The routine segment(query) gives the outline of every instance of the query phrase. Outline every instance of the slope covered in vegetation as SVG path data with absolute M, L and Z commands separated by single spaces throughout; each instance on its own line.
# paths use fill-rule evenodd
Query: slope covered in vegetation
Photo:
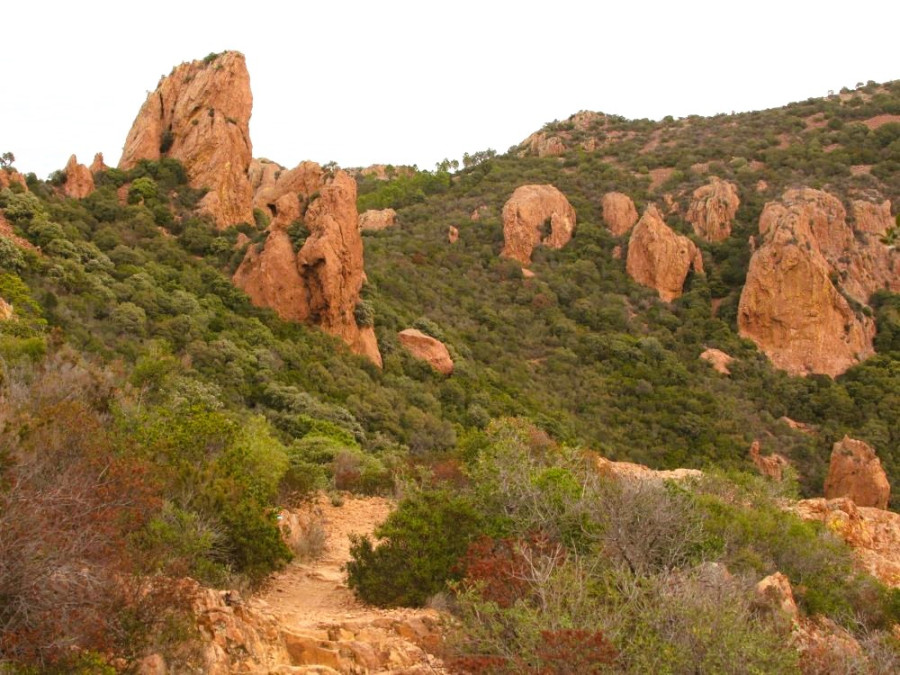
M 320 487 L 389 493 L 400 482 L 414 495 L 398 512 L 433 514 L 427 537 L 456 533 L 434 557 L 430 582 L 388 568 L 403 584 L 387 602 L 420 602 L 437 591 L 481 534 L 484 558 L 511 555 L 502 540 L 536 541 L 529 552 L 567 551 L 547 580 L 561 598 L 583 563 L 612 546 L 603 536 L 610 524 L 594 517 L 599 504 L 626 498 L 603 487 L 574 498 L 593 484 L 575 457 L 584 449 L 661 468 L 751 469 L 747 450 L 755 439 L 793 462 L 802 495 L 820 495 L 831 445 L 848 433 L 875 446 L 894 485 L 900 473 L 900 296 L 881 291 L 870 300 L 877 354 L 839 376 L 790 377 L 737 332 L 737 307 L 763 205 L 791 186 L 823 188 L 842 198 L 900 199 L 900 83 L 891 83 L 757 113 L 654 122 L 584 114 L 544 127 L 556 154 L 540 157 L 542 143 L 468 156 L 461 171 L 401 172 L 386 180 L 359 174 L 359 207 L 395 207 L 398 226 L 365 235 L 366 284 L 357 319 L 374 323 L 385 366 L 380 369 L 315 328 L 282 321 L 270 310 L 257 308 L 228 280 L 249 247 L 264 244 L 265 218 L 220 231 L 194 212 L 203 192 L 189 188 L 182 165 L 169 159 L 96 174 L 97 190 L 80 201 L 62 196 L 63 174 L 0 190 L 0 297 L 13 310 L 0 323 L 0 649 L 2 659 L 72 669 L 70 645 L 82 646 L 85 669 L 110 652 L 131 658 L 182 643 L 189 633 L 162 579 L 189 575 L 211 585 L 255 584 L 291 557 L 277 533 L 275 510 Z M 757 576 L 779 569 L 803 586 L 801 605 L 842 620 L 864 605 L 868 586 L 849 583 L 845 553 L 828 549 L 813 563 L 803 559 L 821 533 L 769 514 L 762 524 L 708 486 L 697 493 L 654 494 L 654 508 L 674 508 L 703 531 L 676 560 L 650 561 L 651 589 L 676 567 L 688 570 L 714 559 Z M 702 250 L 706 275 L 691 275 L 681 298 L 667 304 L 625 273 L 626 237 L 614 237 L 602 222 L 601 197 L 610 190 L 626 193 L 642 208 L 667 194 L 682 207 L 665 220 Z M 536 249 L 527 279 L 518 263 L 503 258 L 502 206 L 517 186 L 552 182 L 578 212 L 576 235 L 562 250 Z M 617 567 L 600 578 L 609 594 L 591 594 L 574 624 L 602 662 L 647 616 L 626 615 L 612 591 L 628 581 Z M 523 602 L 513 644 L 496 643 L 497 621 L 462 638 L 463 654 L 503 659 L 516 650 L 560 650 L 577 636 L 533 622 L 531 595 L 518 588 L 504 610 Z M 697 238 L 682 215 L 691 193 L 712 175 L 735 182 L 742 199 L 730 237 L 716 244 Z M 412 326 L 447 343 L 455 363 L 452 377 L 441 376 L 401 348 L 396 333 Z M 486 473 L 499 447 L 537 458 L 516 480 L 523 491 L 505 495 Z M 779 640 L 777 626 L 761 628 L 762 669 L 791 668 L 793 656 L 769 648 Z M 865 628 L 879 631 L 896 618 L 896 598 L 875 586 L 877 612 Z M 359 587 L 387 588 L 384 578 L 364 574 L 374 552 L 359 542 Z M 710 346 L 736 357 L 725 377 L 697 357 Z M 480 603 L 492 601 L 471 585 L 462 589 L 463 616 L 485 616 Z M 748 533 L 785 526 L 795 538 L 759 546 Z M 529 521 L 520 502 L 535 498 L 554 512 Z M 728 540 L 722 521 L 746 523 L 746 540 Z M 599 613 L 623 618 L 617 627 L 588 628 Z M 835 594 L 808 582 L 824 568 Z M 400 542 L 417 517 L 384 533 Z M 785 423 L 784 417 L 811 425 L 811 434 Z M 722 619 L 742 623 L 747 606 Z M 60 596 L 72 598 L 65 614 L 57 607 Z M 18 246 L 7 232 L 39 248 Z M 629 668 L 647 666 L 632 653 Z

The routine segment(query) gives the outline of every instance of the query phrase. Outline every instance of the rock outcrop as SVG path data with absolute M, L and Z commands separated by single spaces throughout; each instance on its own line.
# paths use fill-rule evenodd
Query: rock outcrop
M 38 251 L 39 249 L 25 239 L 16 235 L 12 224 L 7 221 L 1 209 L 0 212 L 0 236 L 7 238 L 20 248 L 24 250 Z M 2 171 L 0 171 L 0 175 L 2 175 Z
M 6 302 L 7 301 L 0 296 L 0 321 L 8 321 L 12 319 L 14 310 L 12 305 Z
M 812 190 L 790 190 L 780 201 L 767 203 L 760 218 L 760 230 L 763 241 L 751 259 L 738 310 L 739 334 L 753 340 L 769 357 L 775 366 L 796 375 L 819 373 L 835 376 L 873 353 L 874 324 L 869 318 L 857 314 L 832 281 L 840 273 L 828 262 L 842 256 L 855 239 L 844 221 L 845 212 L 839 200 L 823 192 Z
M 502 213 L 505 243 L 501 255 L 518 261 L 523 265 L 530 264 L 533 250 L 538 244 L 559 250 L 568 243 L 572 236 L 576 223 L 576 213 L 564 195 L 554 186 L 548 185 L 527 185 L 517 188 L 504 206 Z
M 890 498 L 890 485 L 880 461 L 871 447 L 864 442 L 846 437 L 833 445 L 828 474 L 825 481 L 824 492 L 826 499 L 849 498 L 859 506 L 863 506 L 886 509 Z
M 872 507 L 859 506 L 847 498 L 829 499 L 819 498 L 799 501 L 790 509 L 803 519 L 822 522 L 830 531 L 844 539 L 853 549 L 858 566 L 891 587 L 900 588 L 900 514 Z
M 771 606 L 784 613 L 794 621 L 799 620 L 800 616 L 799 610 L 794 597 L 789 579 L 780 572 L 776 572 L 759 581 L 756 585 L 755 589 L 761 603 Z
M 459 237 L 459 230 L 454 226 L 449 226 L 448 231 L 448 241 L 450 244 L 454 244 L 458 241 Z
M 751 445 L 749 453 L 751 460 L 757 468 L 761 474 L 779 482 L 783 480 L 785 469 L 790 465 L 787 459 L 783 456 L 777 453 L 773 453 L 767 456 L 761 456 L 760 445 L 759 440 L 754 440 Z
M 379 231 L 396 225 L 397 212 L 393 209 L 389 208 L 378 210 L 370 209 L 359 215 L 359 229 L 363 231 Z
M 669 302 L 681 296 L 685 280 L 692 268 L 697 273 L 703 273 L 702 255 L 694 243 L 685 236 L 679 235 L 666 225 L 660 213 L 654 205 L 649 205 L 632 231 L 626 262 L 626 270 L 635 281 L 656 290 L 662 300 Z
M 619 192 L 611 192 L 605 194 L 602 199 L 602 208 L 603 218 L 610 232 L 615 236 L 620 236 L 626 233 L 638 222 L 639 218 L 634 202 L 629 196 Z
M 201 201 L 201 209 L 212 216 L 219 228 L 243 222 L 253 222 L 251 189 L 248 174 L 252 153 L 249 131 L 252 97 L 244 56 L 237 52 L 226 52 L 181 65 L 160 81 L 155 91 L 150 94 L 141 109 L 128 135 L 119 164 L 119 169 L 130 169 L 141 159 L 157 160 L 163 157 L 175 158 L 183 163 L 191 186 L 210 190 Z
M 563 138 L 556 135 L 549 135 L 545 132 L 535 132 L 522 142 L 523 149 L 519 156 L 534 155 L 541 157 L 553 157 L 560 156 L 566 153 L 568 148 Z
M 444 375 L 449 375 L 453 373 L 454 364 L 447 348 L 442 342 L 416 329 L 409 328 L 397 333 L 400 344 L 415 358 L 426 362 L 436 371 Z
M 709 348 L 700 354 L 699 358 L 710 363 L 714 370 L 724 375 L 731 375 L 728 365 L 735 359 L 719 349 Z
M 104 157 L 102 153 L 96 153 L 92 162 L 89 168 L 90 172 L 94 174 L 108 170 L 109 167 L 105 164 Z
M 693 193 L 691 202 L 685 218 L 693 225 L 694 231 L 698 236 L 709 242 L 719 242 L 730 236 L 732 223 L 740 203 L 736 187 L 733 183 L 711 176 L 709 183 L 696 189 Z
M 699 470 L 682 468 L 671 470 L 654 470 L 637 463 L 613 461 L 592 453 L 591 456 L 594 461 L 595 467 L 599 474 L 620 480 L 662 482 L 669 480 L 682 480 L 700 478 L 704 474 Z
M 0 169 L 0 189 L 8 188 L 13 184 L 17 184 L 24 188 L 27 191 L 28 190 L 25 178 L 21 173 L 13 169 Z
M 364 280 L 362 239 L 358 227 L 355 181 L 341 170 L 332 176 L 311 163 L 305 163 L 296 169 L 280 174 L 276 186 L 283 183 L 286 191 L 279 195 L 277 190 L 269 194 L 276 200 L 265 204 L 274 210 L 266 241 L 261 248 L 251 247 L 233 277 L 234 284 L 246 291 L 255 305 L 271 307 L 284 319 L 313 323 L 341 339 L 356 353 L 364 355 L 381 367 L 382 362 L 372 326 L 359 326 L 354 315 Z M 285 228 L 299 217 L 310 234 L 296 250 Z M 314 185 L 310 177 L 320 175 L 320 182 Z
M 69 197 L 79 199 L 83 199 L 92 193 L 95 189 L 93 176 L 90 169 L 83 165 L 78 163 L 75 154 L 70 156 L 65 168 L 65 182 L 63 186 L 63 192 Z

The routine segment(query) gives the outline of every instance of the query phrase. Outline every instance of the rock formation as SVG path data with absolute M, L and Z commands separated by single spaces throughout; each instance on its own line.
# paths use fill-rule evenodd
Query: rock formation
M 159 82 L 156 90 L 150 94 L 141 109 L 128 135 L 119 164 L 119 169 L 130 169 L 141 159 L 157 160 L 163 157 L 175 158 L 183 163 L 191 186 L 210 190 L 201 201 L 201 209 L 210 214 L 219 228 L 243 222 L 253 223 L 252 194 L 248 174 L 252 151 L 249 133 L 252 98 L 244 56 L 237 52 L 225 52 L 217 56 L 182 64 Z
M 442 342 L 415 329 L 409 328 L 398 333 L 400 344 L 415 358 L 426 362 L 435 370 L 444 375 L 452 374 L 454 365 L 447 348 Z
M 615 236 L 621 236 L 630 230 L 638 221 L 639 217 L 635 205 L 631 198 L 621 192 L 611 192 L 605 194 L 602 199 L 602 206 L 603 218 L 610 232 Z
M 8 239 L 21 249 L 38 251 L 39 249 L 25 239 L 16 235 L 12 225 L 6 219 L 1 209 L 0 211 L 0 236 L 4 237 Z M 2 171 L 0 171 L 0 175 L 2 175 Z
M 535 132 L 522 142 L 523 149 L 520 153 L 520 156 L 533 155 L 540 157 L 553 157 L 560 156 L 566 153 L 567 147 L 564 141 L 561 137 L 554 135 L 549 135 L 545 132 Z
M 251 246 L 233 278 L 234 284 L 246 291 L 255 305 L 271 307 L 284 319 L 313 323 L 343 340 L 356 353 L 364 355 L 380 366 L 381 360 L 373 327 L 356 325 L 355 310 L 364 280 L 362 239 L 358 227 L 355 181 L 341 170 L 333 176 L 325 174 L 314 163 L 305 163 L 290 172 L 281 173 L 276 184 L 283 184 L 286 190 L 298 189 L 303 197 L 302 205 L 297 192 L 287 191 L 279 195 L 277 189 L 269 194 L 275 197 L 275 202 L 266 202 L 274 211 L 267 238 L 261 249 Z M 300 217 L 309 234 L 297 251 L 285 228 Z M 318 184 L 312 184 L 312 176 L 321 176 Z
M 654 470 L 637 463 L 612 461 L 601 456 L 591 453 L 591 457 L 599 474 L 619 480 L 662 482 L 669 480 L 681 480 L 699 478 L 704 474 L 699 470 L 682 468 L 671 470 Z
M 880 461 L 871 447 L 864 442 L 846 437 L 833 445 L 828 474 L 825 481 L 824 492 L 826 499 L 843 497 L 851 499 L 859 506 L 863 506 L 886 509 L 890 498 L 890 485 Z
M 779 482 L 783 480 L 785 468 L 790 465 L 787 459 L 783 456 L 777 453 L 773 453 L 767 456 L 762 456 L 760 450 L 760 444 L 758 440 L 754 440 L 751 445 L 749 453 L 751 460 L 757 468 L 761 474 Z
M 12 305 L 6 302 L 7 301 L 0 296 L 0 321 L 8 321 L 12 319 L 14 310 Z
M 0 169 L 0 189 L 8 188 L 13 184 L 21 185 L 26 191 L 28 190 L 25 177 L 17 171 L 13 169 Z
M 66 179 L 63 188 L 63 192 L 69 197 L 79 199 L 83 199 L 93 192 L 95 188 L 93 176 L 89 168 L 78 163 L 75 154 L 70 156 L 65 168 L 65 175 Z
M 576 216 L 575 211 L 566 198 L 556 187 L 549 185 L 527 185 L 517 188 L 504 206 L 502 213 L 505 244 L 501 255 L 518 261 L 523 265 L 530 264 L 533 249 L 539 245 L 560 249 L 570 240 L 576 224 Z
M 759 581 L 756 585 L 755 590 L 761 602 L 773 606 L 788 615 L 792 620 L 797 621 L 800 617 L 799 609 L 795 601 L 789 579 L 780 572 L 776 572 Z
M 459 237 L 459 230 L 454 226 L 449 226 L 448 231 L 448 241 L 450 244 L 454 244 L 458 241 Z
M 376 231 L 385 229 L 396 225 L 397 212 L 393 209 L 389 208 L 378 210 L 370 209 L 359 215 L 359 229 L 363 231 Z
M 104 157 L 102 153 L 96 153 L 92 162 L 89 169 L 92 174 L 108 170 L 109 167 L 105 164 Z
M 731 375 L 728 365 L 735 359 L 723 351 L 713 348 L 709 348 L 700 354 L 699 358 L 710 363 L 715 370 L 720 373 L 726 375 Z
M 739 334 L 755 341 L 776 366 L 794 374 L 822 373 L 835 376 L 873 353 L 874 324 L 870 319 L 855 312 L 831 279 L 840 274 L 829 262 L 843 257 L 855 240 L 845 221 L 845 212 L 839 200 L 823 192 L 812 190 L 790 190 L 780 201 L 767 204 L 760 218 L 760 230 L 763 241 L 751 259 L 738 310 Z
M 626 262 L 626 271 L 637 283 L 656 289 L 661 299 L 668 302 L 681 296 L 686 278 L 691 269 L 698 273 L 703 273 L 702 255 L 694 243 L 686 237 L 677 234 L 665 224 L 660 213 L 654 205 L 650 205 L 632 231 Z
M 859 506 L 849 498 L 827 499 L 819 498 L 799 501 L 790 509 L 803 519 L 822 522 L 829 530 L 844 539 L 853 549 L 858 566 L 891 587 L 900 588 L 900 514 L 872 507 Z
M 725 239 L 730 235 L 732 222 L 738 209 L 740 202 L 736 187 L 733 183 L 711 176 L 709 183 L 696 189 L 693 193 L 691 202 L 685 218 L 693 225 L 694 231 L 697 235 L 709 242 L 717 242 Z

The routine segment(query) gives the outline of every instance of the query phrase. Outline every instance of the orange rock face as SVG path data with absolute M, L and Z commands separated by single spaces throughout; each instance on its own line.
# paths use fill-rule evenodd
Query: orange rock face
M 376 231 L 385 229 L 396 225 L 396 219 L 397 215 L 395 210 L 389 208 L 378 210 L 370 209 L 359 215 L 359 228 L 363 231 Z
M 728 365 L 735 359 L 726 353 L 718 349 L 710 348 L 700 354 L 700 358 L 710 363 L 715 370 L 720 373 L 726 375 L 731 375 Z
M 695 244 L 686 237 L 677 234 L 666 225 L 656 206 L 649 205 L 631 235 L 626 262 L 626 271 L 636 282 L 657 290 L 661 299 L 668 302 L 681 296 L 685 280 L 691 269 L 698 273 L 703 273 L 702 255 Z
M 567 151 L 567 147 L 563 139 L 558 136 L 549 136 L 544 132 L 536 132 L 528 137 L 522 144 L 526 148 L 521 155 L 536 155 L 539 157 L 548 157 L 561 156 Z
M 777 452 L 766 456 L 761 456 L 759 441 L 755 440 L 751 445 L 749 454 L 751 459 L 761 474 L 779 482 L 783 480 L 785 467 L 789 466 L 788 460 Z
M 401 344 L 414 358 L 427 362 L 435 371 L 448 376 L 453 373 L 454 364 L 447 348 L 442 342 L 415 329 L 409 328 L 398 333 L 398 337 Z
M 736 187 L 733 183 L 721 180 L 716 177 L 711 177 L 709 183 L 696 189 L 693 193 L 691 202 L 685 218 L 692 224 L 696 234 L 707 241 L 714 242 L 722 241 L 730 235 L 732 222 L 740 204 Z
M 65 169 L 66 180 L 63 189 L 66 196 L 78 199 L 82 199 L 86 197 L 94 191 L 95 187 L 92 172 L 85 166 L 78 163 L 74 153 L 69 159 Z
M 109 167 L 105 164 L 104 157 L 102 153 L 96 153 L 92 162 L 89 168 L 90 172 L 94 174 L 99 172 L 108 170 Z
M 884 583 L 895 588 L 900 587 L 900 514 L 872 507 L 861 507 L 848 498 L 828 499 L 818 498 L 799 501 L 791 509 L 803 519 L 823 522 L 828 529 L 842 538 L 852 547 L 859 567 L 878 578 Z
M 602 206 L 603 218 L 612 234 L 616 236 L 621 236 L 630 230 L 638 221 L 639 217 L 636 208 L 632 199 L 623 193 L 615 192 L 605 193 L 602 199 Z
M 28 188 L 24 176 L 15 170 L 0 169 L 0 189 L 9 188 L 11 184 L 15 183 L 21 185 L 27 192 Z
M 752 257 L 739 305 L 738 322 L 740 334 L 753 340 L 769 357 L 775 366 L 796 375 L 819 373 L 835 376 L 873 353 L 874 324 L 869 318 L 856 314 L 832 281 L 838 274 L 828 259 L 838 261 L 853 246 L 854 238 L 845 221 L 845 211 L 839 201 L 826 193 L 813 190 L 790 190 L 781 201 L 767 204 L 760 218 L 760 230 L 763 241 Z
M 454 226 L 449 226 L 448 233 L 448 243 L 453 244 L 457 242 L 459 238 L 459 230 Z
M 849 498 L 859 506 L 863 506 L 886 509 L 890 498 L 890 485 L 880 461 L 871 447 L 864 442 L 846 437 L 834 444 L 824 490 L 826 500 L 841 497 Z
M 218 227 L 222 228 L 242 222 L 253 222 L 251 186 L 247 175 L 252 153 L 249 131 L 252 97 L 244 56 L 237 52 L 225 52 L 214 59 L 193 61 L 176 67 L 169 76 L 162 79 L 143 105 L 128 135 L 119 164 L 119 169 L 130 169 L 141 159 L 157 160 L 163 157 L 171 157 L 182 161 L 192 187 L 210 190 L 201 202 L 201 208 L 213 217 Z
M 539 245 L 560 249 L 568 243 L 575 228 L 576 220 L 575 211 L 566 198 L 558 189 L 551 185 L 527 185 L 517 188 L 504 206 L 502 214 L 503 218 L 505 244 L 501 255 L 518 261 L 524 265 L 530 264 L 533 249 Z
M 341 170 L 333 176 L 325 175 L 317 165 L 304 163 L 302 170 L 282 173 L 278 180 L 294 187 L 304 186 L 303 201 L 293 192 L 285 192 L 273 203 L 276 210 L 265 245 L 259 250 L 251 246 L 233 278 L 234 284 L 246 291 L 255 305 L 271 307 L 284 319 L 313 323 L 341 339 L 356 353 L 364 355 L 381 367 L 382 362 L 373 328 L 369 326 L 358 327 L 354 312 L 364 280 L 362 239 L 358 227 L 355 181 Z M 296 216 L 303 221 L 310 234 L 296 253 L 285 228 Z M 312 175 L 321 175 L 321 183 L 314 186 L 305 182 Z
M 8 321 L 12 319 L 14 311 L 12 305 L 8 303 L 0 296 L 0 321 Z

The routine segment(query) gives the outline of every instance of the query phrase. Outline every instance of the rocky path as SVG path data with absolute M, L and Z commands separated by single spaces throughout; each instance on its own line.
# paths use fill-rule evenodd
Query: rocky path
M 289 672 L 342 673 L 445 673 L 438 659 L 431 655 L 440 645 L 439 617 L 435 611 L 402 609 L 384 610 L 360 604 L 347 586 L 343 566 L 349 559 L 349 534 L 370 534 L 390 513 L 392 502 L 382 498 L 347 498 L 341 506 L 335 506 L 323 495 L 306 514 L 283 516 L 290 519 L 289 526 L 296 531 L 309 527 L 308 519 L 319 519 L 326 534 L 324 554 L 316 560 L 291 564 L 286 570 L 273 576 L 268 586 L 249 601 L 250 608 L 276 619 L 293 667 Z

